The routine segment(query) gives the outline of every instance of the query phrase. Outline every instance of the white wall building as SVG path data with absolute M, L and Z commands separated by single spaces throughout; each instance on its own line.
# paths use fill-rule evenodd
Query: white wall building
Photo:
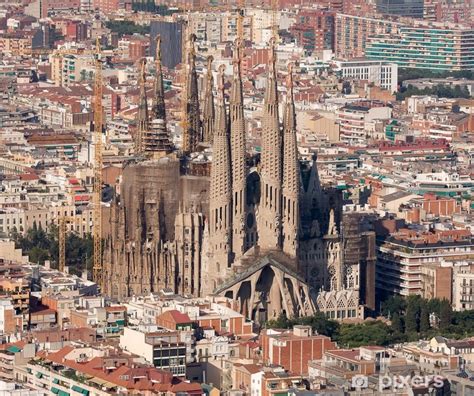
M 394 63 L 390 63 L 381 61 L 363 60 L 355 60 L 351 61 L 335 61 L 344 78 L 352 78 L 358 80 L 365 80 L 391 92 L 392 93 L 397 91 L 398 77 L 398 65 Z

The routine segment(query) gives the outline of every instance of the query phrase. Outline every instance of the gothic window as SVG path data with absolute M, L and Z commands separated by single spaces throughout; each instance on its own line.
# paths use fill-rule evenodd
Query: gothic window
M 328 269 L 329 279 L 329 284 L 330 290 L 336 290 L 337 288 L 337 278 L 335 272 L 335 268 L 334 266 L 330 266 Z
M 333 299 L 330 299 L 327 304 L 327 309 L 334 309 L 335 307 L 335 305 Z
M 352 298 L 349 300 L 348 307 L 357 307 L 357 304 L 354 298 Z
M 345 299 L 339 299 L 337 306 L 340 309 L 344 309 L 346 308 L 346 304 L 344 300 Z
M 351 266 L 347 266 L 345 271 L 346 283 L 346 288 L 351 289 L 353 289 L 355 286 L 353 270 Z

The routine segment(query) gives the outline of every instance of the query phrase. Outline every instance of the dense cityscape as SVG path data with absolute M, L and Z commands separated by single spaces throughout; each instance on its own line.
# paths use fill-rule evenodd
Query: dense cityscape
M 474 396 L 474 2 L 465 0 L 0 0 L 0 396 L 84 395 L 205 396 L 413 395 Z

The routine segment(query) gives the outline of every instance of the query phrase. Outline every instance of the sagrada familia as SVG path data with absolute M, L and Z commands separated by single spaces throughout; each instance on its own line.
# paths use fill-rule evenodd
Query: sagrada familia
M 293 70 L 289 65 L 286 78 L 286 98 L 280 107 L 274 42 L 270 42 L 267 80 L 261 119 L 261 153 L 251 156 L 247 150 L 241 65 L 243 49 L 240 41 L 235 42 L 231 82 L 226 80 L 223 66 L 219 67 L 215 90 L 212 69 L 212 58 L 208 58 L 203 101 L 199 95 L 193 38 L 188 41 L 186 68 L 182 147 L 178 151 L 173 145 L 167 127 L 159 37 L 158 36 L 153 102 L 149 109 L 145 83 L 145 66 L 143 62 L 140 74 L 140 100 L 137 118 L 136 149 L 137 159 L 125 166 L 107 217 L 109 231 L 105 239 L 103 292 L 113 298 L 119 299 L 167 290 L 173 293 L 190 296 L 217 295 L 233 299 L 246 316 L 261 323 L 284 313 L 289 317 L 310 315 L 319 310 L 336 319 L 364 317 L 366 310 L 374 310 L 374 233 L 362 230 L 358 216 L 343 216 L 341 192 L 334 188 L 321 188 L 315 158 L 311 161 L 300 161 L 297 146 L 295 105 L 293 99 Z M 212 146 L 212 161 L 198 160 L 206 155 Z

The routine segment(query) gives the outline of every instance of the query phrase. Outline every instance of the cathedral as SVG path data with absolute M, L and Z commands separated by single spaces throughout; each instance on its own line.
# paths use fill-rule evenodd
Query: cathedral
M 261 118 L 261 154 L 252 157 L 247 151 L 241 66 L 243 50 L 241 41 L 234 42 L 231 81 L 226 81 L 223 64 L 219 68 L 215 82 L 212 71 L 212 57 L 208 57 L 203 100 L 199 97 L 193 37 L 188 40 L 184 102 L 185 108 L 181 150 L 176 149 L 167 130 L 159 37 L 157 45 L 154 90 L 150 112 L 145 85 L 145 64 L 140 64 L 140 95 L 135 142 L 136 158 L 125 165 L 114 199 L 108 210 L 109 231 L 105 237 L 103 292 L 112 298 L 119 299 L 166 290 L 186 296 L 221 295 L 237 301 L 242 313 L 260 323 L 277 317 L 283 312 L 289 317 L 310 315 L 320 310 L 335 319 L 361 318 L 374 308 L 374 234 L 363 229 L 359 217 L 343 213 L 341 192 L 334 188 L 321 188 L 315 160 L 301 161 L 298 154 L 296 117 L 293 96 L 293 68 L 290 64 L 287 69 L 284 101 L 280 102 L 275 43 L 270 41 L 267 79 Z M 196 153 L 209 160 L 195 162 Z

